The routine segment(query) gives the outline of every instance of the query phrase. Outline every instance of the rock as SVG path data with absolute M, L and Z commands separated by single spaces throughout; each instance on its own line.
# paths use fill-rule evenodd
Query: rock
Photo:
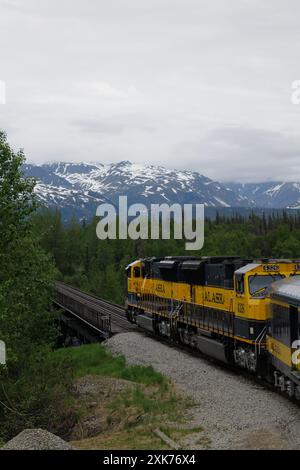
M 45 430 L 41 429 L 26 429 L 20 433 L 4 445 L 1 450 L 70 450 L 72 449 L 71 445 L 59 437 Z

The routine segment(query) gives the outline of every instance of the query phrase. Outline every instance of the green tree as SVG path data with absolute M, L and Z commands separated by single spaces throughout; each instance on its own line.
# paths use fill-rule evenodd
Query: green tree
M 0 368 L 0 437 L 7 439 L 27 426 L 35 425 L 44 425 L 54 415 L 50 410 L 51 406 L 56 408 L 57 416 L 62 412 L 61 402 L 56 398 L 65 393 L 65 387 L 60 388 L 62 372 L 62 368 L 50 360 L 49 353 L 56 334 L 53 318 L 50 312 L 52 287 L 56 272 L 50 258 L 42 249 L 38 239 L 34 236 L 32 215 L 37 206 L 34 190 L 34 180 L 24 177 L 22 170 L 24 156 L 22 152 L 15 153 L 10 147 L 4 133 L 0 132 L 0 338 L 5 341 L 7 348 L 7 366 Z
M 37 240 L 32 236 L 32 223 L 30 217 L 37 205 L 34 193 L 34 180 L 24 177 L 22 170 L 24 156 L 22 152 L 14 153 L 7 142 L 5 134 L 1 132 L 0 137 L 0 264 L 0 337 L 6 342 L 8 350 L 8 361 L 17 361 L 22 356 L 30 354 L 36 344 L 47 344 L 53 333 L 50 327 L 49 306 L 52 283 L 55 275 L 54 267 L 49 258 L 41 249 Z

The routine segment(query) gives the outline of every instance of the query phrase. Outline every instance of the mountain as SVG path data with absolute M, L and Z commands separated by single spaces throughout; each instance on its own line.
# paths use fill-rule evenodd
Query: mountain
M 39 199 L 44 206 L 61 210 L 65 221 L 73 217 L 90 219 L 95 215 L 97 206 L 101 203 L 108 202 L 117 206 L 119 195 L 128 195 L 128 204 L 142 203 L 148 206 L 152 203 L 160 204 L 165 203 L 203 203 L 208 208 L 207 213 L 219 212 L 230 213 L 235 209 L 239 212 L 246 213 L 263 208 L 270 209 L 300 209 L 300 183 L 269 182 L 259 183 L 233 183 L 223 184 L 212 180 L 196 172 L 184 170 L 173 170 L 160 166 L 134 164 L 128 161 L 122 161 L 118 163 L 106 165 L 99 163 L 74 163 L 56 162 L 39 165 L 27 164 L 23 167 L 25 174 L 36 178 L 37 184 L 35 189 Z
M 226 186 L 232 190 L 237 194 L 245 199 L 253 202 L 255 207 L 273 208 L 284 209 L 282 208 L 300 209 L 300 183 L 294 182 L 265 182 L 263 183 L 248 183 L 244 184 L 236 183 L 232 183 Z
M 147 205 L 154 203 L 160 204 L 165 203 L 202 203 L 210 207 L 239 207 L 253 205 L 243 195 L 198 173 L 184 170 L 171 170 L 160 166 L 131 164 L 128 160 L 116 164 L 104 165 L 100 163 L 66 163 L 58 162 L 39 165 L 28 164 L 24 165 L 24 172 L 29 176 L 35 177 L 37 181 L 36 192 L 43 205 L 52 208 L 58 208 L 62 211 L 64 219 L 68 219 L 73 215 L 80 218 L 84 217 L 88 219 L 95 215 L 97 206 L 103 202 L 109 202 L 117 206 L 119 195 L 128 195 L 128 204 L 137 203 L 143 203 Z

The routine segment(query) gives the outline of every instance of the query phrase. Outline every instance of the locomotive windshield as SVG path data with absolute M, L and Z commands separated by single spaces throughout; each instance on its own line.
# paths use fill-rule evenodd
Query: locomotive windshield
M 285 276 L 278 274 L 271 275 L 273 274 L 269 274 L 267 275 L 254 275 L 249 277 L 249 291 L 252 296 L 264 296 L 268 291 L 268 289 L 272 283 L 281 279 Z

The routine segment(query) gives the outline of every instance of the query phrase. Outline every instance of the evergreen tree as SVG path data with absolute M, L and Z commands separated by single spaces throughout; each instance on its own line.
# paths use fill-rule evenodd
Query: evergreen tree
M 68 375 L 62 372 L 63 368 L 49 359 L 49 352 L 56 333 L 50 311 L 52 287 L 56 272 L 50 258 L 42 249 L 39 242 L 34 235 L 32 215 L 37 206 L 34 194 L 34 181 L 23 176 L 22 169 L 24 158 L 23 152 L 15 153 L 10 147 L 4 133 L 0 132 L 0 335 L 0 339 L 5 341 L 7 350 L 7 367 L 0 367 L 0 438 L 8 439 L 26 427 L 41 426 L 53 428 L 53 412 L 58 418 L 64 411 L 58 396 L 62 397 L 60 387 Z

